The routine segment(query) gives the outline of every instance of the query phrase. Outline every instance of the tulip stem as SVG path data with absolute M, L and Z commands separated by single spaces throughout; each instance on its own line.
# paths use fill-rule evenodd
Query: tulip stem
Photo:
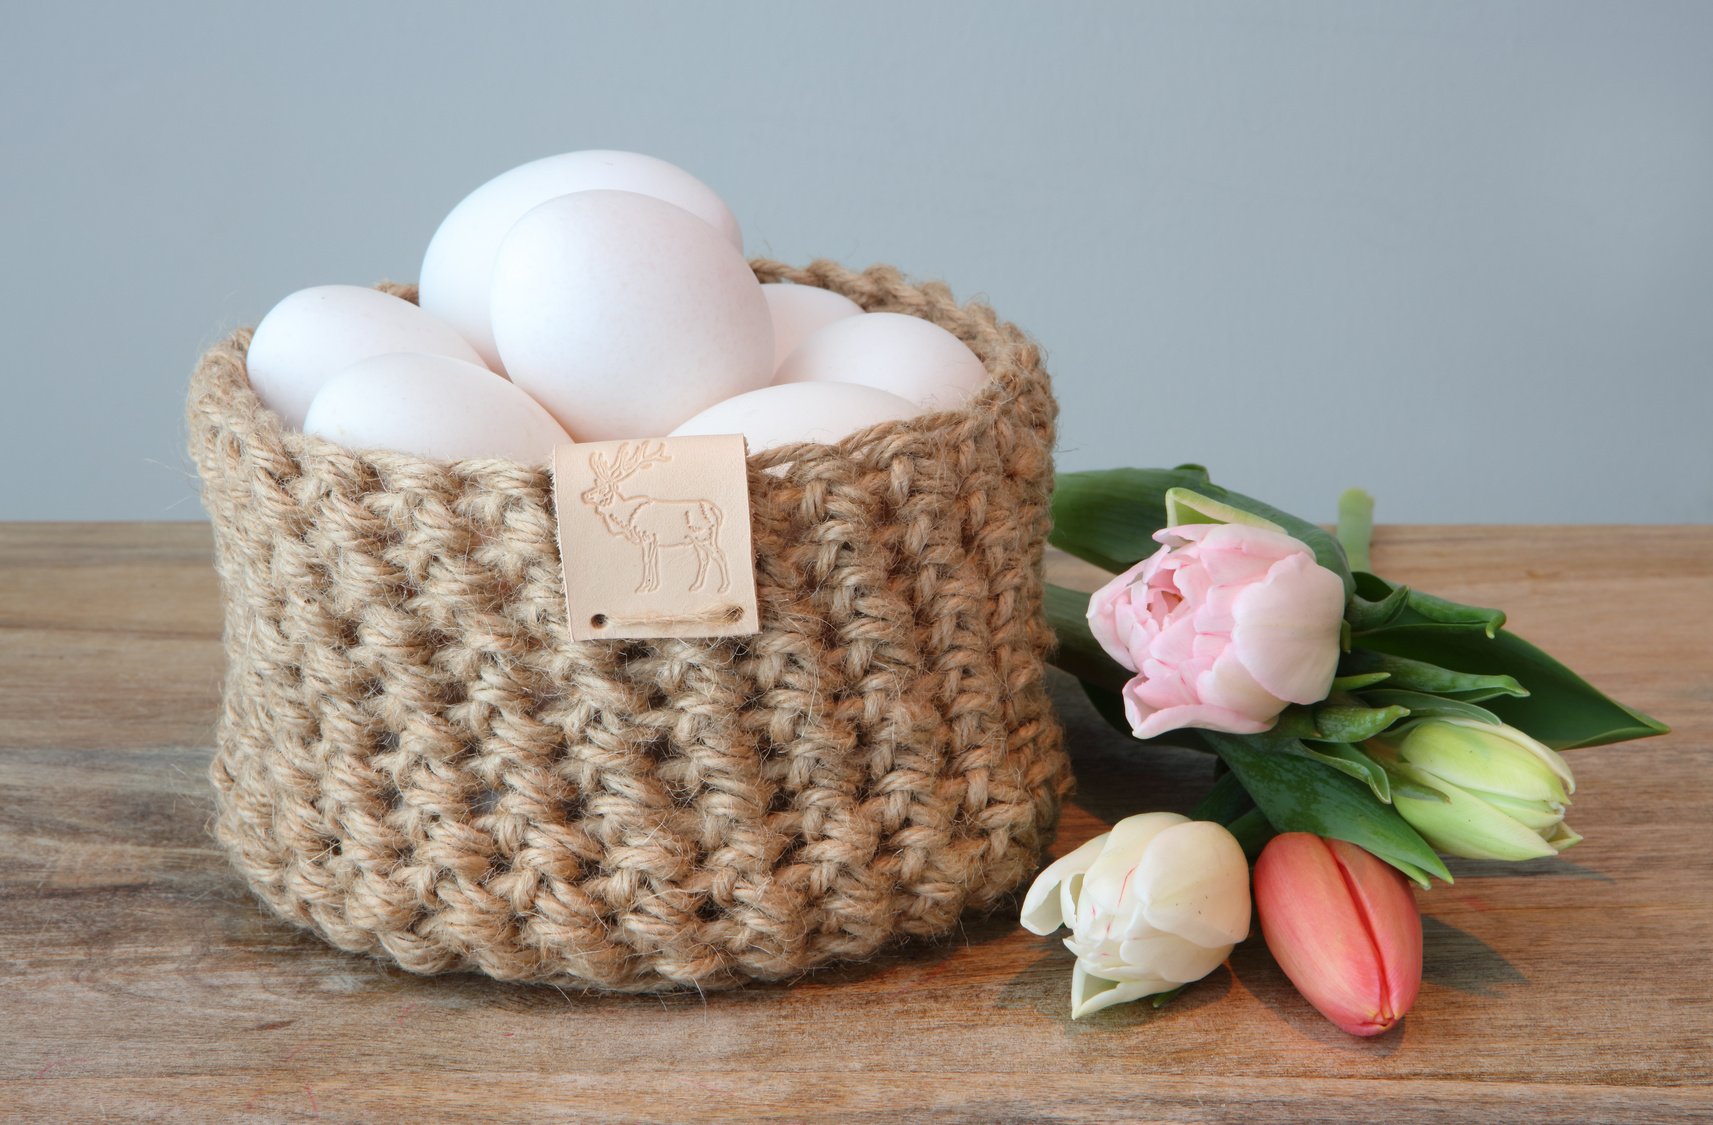
M 1374 502 L 1372 496 L 1362 489 L 1352 488 L 1343 492 L 1338 502 L 1337 536 L 1352 570 L 1371 571 L 1370 550 Z

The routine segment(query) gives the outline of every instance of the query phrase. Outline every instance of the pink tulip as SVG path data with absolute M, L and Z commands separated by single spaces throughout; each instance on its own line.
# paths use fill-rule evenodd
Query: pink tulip
M 1149 738 L 1174 729 L 1192 727 L 1242 734 L 1265 732 L 1289 703 L 1314 703 L 1326 698 L 1336 671 L 1345 594 L 1340 576 L 1319 565 L 1307 545 L 1281 532 L 1239 524 L 1192 524 L 1166 528 L 1154 536 L 1162 548 L 1092 595 L 1087 613 L 1092 633 L 1111 657 L 1136 674 L 1122 690 L 1126 714 L 1136 737 Z
M 1356 845 L 1303 833 L 1287 833 L 1268 842 L 1254 867 L 1254 900 L 1264 938 L 1276 961 L 1301 994 L 1336 1026 L 1355 1036 L 1372 1036 L 1385 1031 L 1402 1019 L 1419 992 L 1422 972 L 1422 929 L 1412 890 L 1401 873 Z

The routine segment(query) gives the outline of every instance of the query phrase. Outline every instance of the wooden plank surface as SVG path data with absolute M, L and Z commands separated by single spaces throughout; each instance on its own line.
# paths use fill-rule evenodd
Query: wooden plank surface
M 1713 1117 L 1713 528 L 1381 527 L 1376 567 L 1426 590 L 1510 610 L 1512 625 L 1612 693 L 1674 725 L 1671 737 L 1571 753 L 1581 786 L 1571 821 L 1588 839 L 1565 858 L 1519 865 L 1456 863 L 1457 885 L 1425 894 L 1425 984 L 1416 1009 L 1399 1029 L 1367 1042 L 1344 1037 L 1299 1000 L 1256 941 L 1168 1009 L 1127 1005 L 1074 1024 L 1067 1019 L 1070 955 L 1054 941 L 1023 933 L 1010 914 L 966 918 L 958 935 L 782 985 L 704 996 L 584 997 L 468 976 L 425 979 L 329 948 L 265 914 L 230 871 L 207 835 L 211 796 L 205 777 L 221 667 L 218 599 L 203 525 L 0 525 L 0 1118 L 386 1121 L 400 1119 L 892 1121 L 1331 1120 L 1659 1120 Z M 1052 851 L 1059 854 L 1136 810 L 1188 807 L 1211 777 L 1208 760 L 1189 752 L 1145 751 L 1100 724 L 1069 681 L 1055 686 L 1080 784 Z

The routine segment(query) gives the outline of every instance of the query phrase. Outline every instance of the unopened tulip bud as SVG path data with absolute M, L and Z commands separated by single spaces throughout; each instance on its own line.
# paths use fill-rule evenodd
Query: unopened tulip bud
M 1399 812 L 1437 851 L 1473 859 L 1520 860 L 1554 855 L 1582 839 L 1563 822 L 1576 783 L 1561 755 L 1513 727 L 1463 719 L 1432 719 L 1413 725 L 1398 742 L 1377 745 L 1377 755 L 1402 785 L 1394 785 L 1393 802 Z
M 1340 1029 L 1357 1036 L 1372 1036 L 1388 1030 L 1401 1019 L 1416 999 L 1422 976 L 1422 927 L 1410 885 L 1399 871 L 1355 845 L 1306 833 L 1287 833 L 1268 842 L 1254 867 L 1254 900 L 1264 938 L 1276 961 L 1301 994 Z

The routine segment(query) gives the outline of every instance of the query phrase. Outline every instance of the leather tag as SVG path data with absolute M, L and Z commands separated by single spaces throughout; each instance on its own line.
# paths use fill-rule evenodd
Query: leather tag
M 570 633 L 575 640 L 740 636 L 759 632 L 754 576 L 745 441 L 741 434 L 581 443 L 556 447 L 553 464 L 553 488 Z

